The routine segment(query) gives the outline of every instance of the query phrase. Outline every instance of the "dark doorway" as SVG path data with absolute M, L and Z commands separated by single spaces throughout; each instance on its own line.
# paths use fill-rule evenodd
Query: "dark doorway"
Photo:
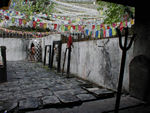
M 53 41 L 52 54 L 51 59 L 51 63 L 50 68 L 54 68 L 53 67 L 54 60 L 56 60 L 57 64 L 56 68 L 57 72 L 60 72 L 61 68 L 61 54 L 62 42 L 60 41 Z

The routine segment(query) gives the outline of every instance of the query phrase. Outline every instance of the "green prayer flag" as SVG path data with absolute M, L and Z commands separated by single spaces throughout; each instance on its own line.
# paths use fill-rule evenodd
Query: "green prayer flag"
M 99 32 L 100 28 L 100 25 L 97 25 L 97 29 Z
M 103 37 L 103 29 L 101 29 L 100 32 L 100 37 Z

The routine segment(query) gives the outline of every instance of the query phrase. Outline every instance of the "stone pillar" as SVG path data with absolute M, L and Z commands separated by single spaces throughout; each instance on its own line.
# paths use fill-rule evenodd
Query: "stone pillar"
M 6 82 L 7 80 L 7 69 L 6 56 L 6 47 L 4 46 L 0 46 L 1 50 L 0 53 L 1 51 L 2 58 L 3 66 L 0 66 L 0 82 Z
M 147 95 L 146 92 L 148 92 L 150 89 L 150 87 L 148 86 L 147 86 L 150 81 L 150 75 L 149 66 L 148 62 L 150 61 L 150 22 L 148 13 L 147 6 L 141 7 L 142 5 L 138 6 L 136 6 L 135 15 L 135 33 L 137 34 L 136 39 L 134 45 L 134 51 L 133 56 L 134 54 L 134 59 L 131 61 L 129 69 L 130 71 L 130 93 L 131 95 L 141 99 L 145 101 L 149 101 L 150 94 Z M 138 95 L 138 92 L 142 92 L 144 93 L 139 93 Z

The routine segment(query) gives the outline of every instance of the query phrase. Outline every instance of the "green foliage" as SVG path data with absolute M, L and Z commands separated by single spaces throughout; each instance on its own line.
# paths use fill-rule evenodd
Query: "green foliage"
M 41 12 L 45 14 L 49 14 L 53 11 L 54 5 L 53 1 L 52 3 L 51 1 L 49 5 L 49 3 L 48 0 L 36 0 L 36 2 L 33 2 L 34 12 L 36 12 L 40 13 Z
M 28 16 L 26 17 L 32 16 L 34 12 L 39 13 L 48 14 L 48 16 L 51 12 L 52 13 L 54 7 L 54 3 L 51 2 L 50 5 L 48 1 L 47 3 L 47 0 L 38 0 L 30 1 L 30 2 L 26 4 L 25 1 L 26 0 L 13 0 L 14 3 L 15 1 L 15 7 L 14 8 L 15 10 L 25 14 Z
M 98 6 L 99 4 L 98 10 L 104 11 L 104 15 L 105 17 L 104 19 L 104 23 L 109 24 L 119 22 L 125 20 L 130 20 L 128 19 L 133 18 L 134 14 L 134 8 L 126 6 L 116 4 L 107 2 L 99 1 L 98 2 Z
M 22 27 L 11 26 L 7 28 L 7 29 L 19 31 L 25 31 L 32 32 L 30 31 L 35 32 L 50 32 L 50 30 L 48 29 L 49 28 L 45 29 L 38 27 L 35 28 L 37 29 L 30 27 L 24 28 Z

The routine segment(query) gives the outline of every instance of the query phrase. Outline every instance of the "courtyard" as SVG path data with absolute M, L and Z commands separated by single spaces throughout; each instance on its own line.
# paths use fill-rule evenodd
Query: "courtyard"
M 4 110 L 12 110 L 18 107 L 19 111 L 27 111 L 39 109 L 47 107 L 63 107 L 68 106 L 66 107 L 83 104 L 83 102 L 113 97 L 114 96 L 114 92 L 110 90 L 103 88 L 91 83 L 78 78 L 72 76 L 68 78 L 64 75 L 58 74 L 53 70 L 51 70 L 47 67 L 45 65 L 44 67 L 42 63 L 36 63 L 24 61 L 18 61 L 16 62 L 8 62 L 7 65 L 7 71 L 8 81 L 0 84 L 0 107 L 1 111 Z

